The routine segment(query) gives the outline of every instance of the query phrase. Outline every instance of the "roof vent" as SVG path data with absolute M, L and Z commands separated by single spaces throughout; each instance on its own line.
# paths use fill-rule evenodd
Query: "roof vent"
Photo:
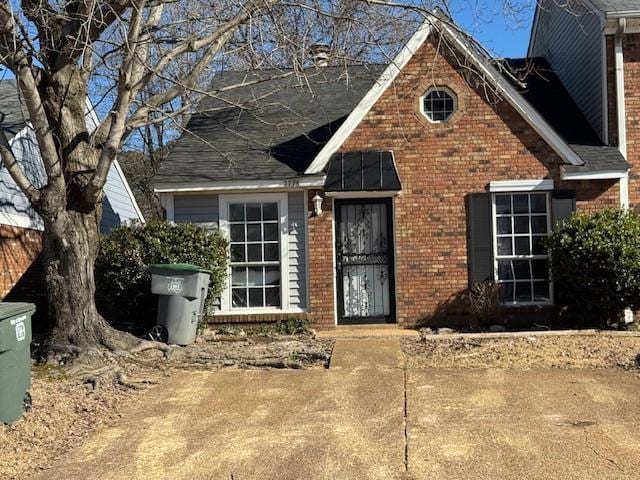
M 310 47 L 310 53 L 312 58 L 313 64 L 317 67 L 324 67 L 328 66 L 329 62 L 330 54 L 330 47 L 325 44 L 315 44 Z

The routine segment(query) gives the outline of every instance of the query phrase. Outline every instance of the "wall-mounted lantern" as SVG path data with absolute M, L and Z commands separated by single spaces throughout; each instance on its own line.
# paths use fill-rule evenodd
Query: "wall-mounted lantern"
M 314 206 L 314 210 L 315 216 L 321 216 L 322 214 L 322 204 L 323 198 L 318 194 L 320 193 L 316 193 L 312 200 Z

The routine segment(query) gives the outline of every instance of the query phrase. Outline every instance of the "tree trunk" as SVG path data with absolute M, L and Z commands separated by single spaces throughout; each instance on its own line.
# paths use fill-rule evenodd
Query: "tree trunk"
M 134 338 L 111 328 L 96 310 L 95 297 L 94 265 L 98 253 L 100 210 L 99 206 L 88 212 L 67 209 L 60 212 L 53 222 L 45 222 L 44 241 L 44 253 L 48 299 L 52 329 L 48 341 L 48 346 L 72 350 L 77 353 L 95 347 L 106 347 L 111 350 L 122 350 L 130 348 L 135 344 Z

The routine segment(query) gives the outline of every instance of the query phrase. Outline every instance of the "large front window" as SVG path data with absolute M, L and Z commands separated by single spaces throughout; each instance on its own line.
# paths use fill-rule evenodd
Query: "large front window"
M 281 307 L 280 232 L 279 202 L 239 202 L 228 204 L 228 224 L 230 241 L 231 287 L 231 309 L 251 308 Z
M 552 295 L 549 274 L 549 259 L 544 242 L 550 233 L 549 192 L 536 192 L 534 193 L 496 193 L 493 197 L 495 269 L 496 279 L 500 287 L 500 299 L 502 304 L 538 304 L 551 302 Z

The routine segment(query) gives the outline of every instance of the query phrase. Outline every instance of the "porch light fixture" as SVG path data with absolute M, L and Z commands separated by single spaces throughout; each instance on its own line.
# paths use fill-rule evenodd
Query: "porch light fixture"
M 318 194 L 320 193 L 316 193 L 312 200 L 312 201 L 314 205 L 314 210 L 315 216 L 321 216 L 322 214 L 322 204 L 323 198 Z

